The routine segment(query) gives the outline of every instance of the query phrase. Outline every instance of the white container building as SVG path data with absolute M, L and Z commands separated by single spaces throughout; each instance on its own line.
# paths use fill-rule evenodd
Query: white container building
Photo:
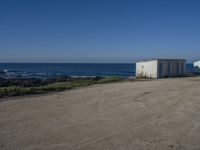
M 185 74 L 186 66 L 186 60 L 184 59 L 152 59 L 154 60 L 143 61 L 137 62 L 136 65 L 136 77 L 156 78 L 171 77 L 179 76 L 183 76 Z
M 199 67 L 200 69 L 200 61 L 197 61 L 193 63 L 194 67 Z

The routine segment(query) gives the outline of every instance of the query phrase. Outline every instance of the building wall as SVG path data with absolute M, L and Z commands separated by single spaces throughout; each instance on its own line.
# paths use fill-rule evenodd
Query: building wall
M 180 76 L 185 74 L 186 66 L 186 61 L 182 60 L 158 60 L 158 77 L 160 78 L 165 77 L 169 77 Z
M 194 67 L 199 67 L 200 69 L 200 61 L 196 61 L 198 62 L 194 62 Z
M 144 77 L 153 78 L 157 78 L 157 60 L 153 60 L 151 61 L 137 62 L 136 65 L 136 77 Z

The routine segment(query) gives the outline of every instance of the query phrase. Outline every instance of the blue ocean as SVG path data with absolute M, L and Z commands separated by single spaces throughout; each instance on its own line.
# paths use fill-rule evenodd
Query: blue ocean
M 92 76 L 120 76 L 124 77 L 133 76 L 135 75 L 135 64 L 133 63 L 115 63 L 111 64 L 111 63 L 107 64 L 101 63 L 0 63 L 0 71 L 1 77 L 3 76 L 7 78 L 45 78 L 52 77 L 69 76 L 73 77 Z M 187 64 L 187 70 L 188 72 L 192 71 L 193 67 L 193 65 L 191 64 Z

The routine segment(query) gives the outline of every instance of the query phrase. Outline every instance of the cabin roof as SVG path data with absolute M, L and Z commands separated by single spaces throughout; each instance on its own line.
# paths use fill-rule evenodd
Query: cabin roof
M 157 61 L 186 61 L 186 59 L 163 59 L 157 58 L 159 59 L 155 59 L 143 60 L 137 62 L 144 62 Z

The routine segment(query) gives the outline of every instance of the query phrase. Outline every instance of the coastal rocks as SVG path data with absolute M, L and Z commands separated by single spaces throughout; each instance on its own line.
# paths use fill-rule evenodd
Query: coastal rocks
M 74 78 L 70 77 L 66 76 L 67 77 L 58 77 L 54 78 L 40 79 L 32 78 L 28 79 L 24 78 L 25 79 L 17 79 L 19 78 L 13 79 L 7 79 L 0 77 L 0 87 L 8 87 L 12 86 L 27 87 L 37 87 L 47 85 L 51 83 L 60 82 L 74 81 L 87 80 L 97 81 L 103 78 L 104 77 L 88 77 L 80 78 L 82 77 Z
M 6 76 L 6 72 L 1 70 L 0 71 L 0 78 L 5 78 Z

